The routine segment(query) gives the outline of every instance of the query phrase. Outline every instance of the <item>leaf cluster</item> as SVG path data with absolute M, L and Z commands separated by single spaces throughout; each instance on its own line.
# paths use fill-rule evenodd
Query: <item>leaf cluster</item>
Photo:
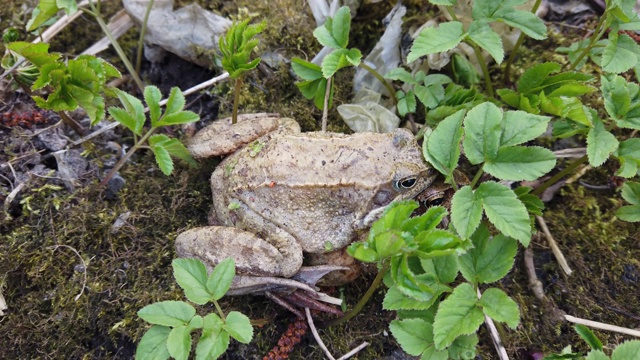
M 63 61 L 59 53 L 48 53 L 49 44 L 40 43 L 36 44 L 24 42 L 14 42 L 6 46 L 12 52 L 23 57 L 34 65 L 39 70 L 39 75 L 33 83 L 25 83 L 35 91 L 47 88 L 50 92 L 46 99 L 40 96 L 32 96 L 39 107 L 56 111 L 73 111 L 80 106 L 86 111 L 93 125 L 105 117 L 105 104 L 102 94 L 105 90 L 107 80 L 114 77 L 121 77 L 119 71 L 110 64 L 101 59 L 91 55 L 81 55 L 75 59 Z M 18 77 L 16 80 L 25 80 Z
M 573 353 L 570 346 L 566 347 L 561 353 L 549 355 L 544 357 L 543 360 L 579 359 L 594 360 L 619 360 L 634 359 L 640 356 L 640 340 L 633 340 L 624 342 L 616 346 L 611 353 L 611 357 L 605 354 L 603 345 L 596 335 L 588 328 L 583 325 L 577 324 L 574 328 L 581 338 L 592 348 L 586 356 L 579 353 Z
M 147 86 L 144 90 L 144 98 L 149 110 L 149 115 L 151 122 L 151 128 L 143 139 L 148 139 L 149 145 L 155 156 L 157 164 L 165 175 L 171 174 L 173 170 L 172 156 L 182 159 L 192 166 L 196 166 L 197 164 L 184 145 L 175 139 L 163 134 L 150 135 L 152 132 L 161 127 L 166 126 L 184 124 L 199 121 L 199 116 L 193 112 L 183 110 L 186 101 L 183 94 L 177 86 L 171 89 L 167 102 L 165 111 L 163 114 L 159 104 L 162 97 L 160 90 L 154 86 Z M 129 129 L 136 135 L 142 135 L 142 130 L 146 120 L 145 110 L 141 100 L 119 89 L 111 89 L 119 99 L 124 108 L 112 107 L 108 109 L 110 115 L 117 121 Z
M 452 21 L 440 24 L 438 28 L 430 27 L 423 29 L 415 40 L 407 57 L 407 62 L 412 62 L 422 56 L 449 51 L 463 41 L 480 47 L 488 52 L 498 64 L 502 63 L 504 56 L 504 51 L 501 38 L 489 25 L 493 22 L 502 22 L 519 29 L 527 35 L 537 40 L 546 39 L 546 27 L 543 21 L 532 13 L 515 9 L 515 6 L 523 4 L 526 0 L 475 0 L 472 6 L 472 21 L 466 30 L 460 21 Z M 449 1 L 437 0 L 430 3 L 445 6 L 454 6 L 456 1 Z
M 232 311 L 226 315 L 212 313 L 202 316 L 196 314 L 196 309 L 191 305 L 182 301 L 163 301 L 148 305 L 138 311 L 138 316 L 154 325 L 147 331 L 138 344 L 136 355 L 136 359 L 167 359 L 171 357 L 178 359 L 187 359 L 191 351 L 192 342 L 191 333 L 199 329 L 203 330 L 195 349 L 196 359 L 216 359 L 226 351 L 231 337 L 242 343 L 249 343 L 253 336 L 253 329 L 248 318 L 242 313 Z M 205 266 L 201 261 L 194 259 L 175 259 L 172 263 L 176 280 L 183 289 L 187 297 L 191 302 L 201 305 L 219 300 L 229 289 L 235 274 L 235 265 L 233 259 L 229 258 L 219 263 L 208 277 Z
M 56 15 L 60 10 L 64 10 L 66 15 L 70 16 L 77 12 L 78 8 L 76 0 L 40 0 L 37 6 L 32 13 L 32 17 L 27 24 L 27 31 L 32 31 L 36 29 L 47 22 Z
M 327 79 L 331 78 L 337 71 L 345 67 L 352 66 L 356 67 L 360 65 L 362 54 L 357 48 L 348 49 L 349 34 L 351 21 L 350 9 L 346 6 L 339 8 L 333 17 L 328 17 L 323 25 L 319 26 L 314 30 L 313 34 L 320 44 L 334 50 L 325 56 L 320 66 L 296 57 L 292 58 L 292 70 L 303 80 L 295 83 L 305 98 L 314 100 L 314 104 L 318 109 L 323 110 L 327 83 Z M 329 99 L 329 104 L 332 104 L 333 94 L 333 84 L 331 84 Z
M 233 23 L 224 37 L 220 37 L 219 42 L 219 47 L 222 54 L 221 64 L 228 73 L 231 78 L 236 79 L 245 73 L 257 67 L 262 59 L 258 57 L 250 61 L 251 54 L 260 41 L 253 38 L 263 31 L 266 26 L 266 21 L 249 25 L 250 19 L 237 23 Z

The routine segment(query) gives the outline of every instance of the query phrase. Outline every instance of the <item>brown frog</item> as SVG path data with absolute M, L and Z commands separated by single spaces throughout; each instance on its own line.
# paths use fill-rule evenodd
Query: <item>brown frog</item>
M 390 133 L 359 133 L 350 135 L 318 132 L 302 133 L 294 120 L 266 114 L 257 114 L 245 117 L 232 126 L 228 120 L 219 121 L 200 131 L 187 146 L 196 159 L 230 153 L 215 170 L 211 178 L 213 210 L 220 226 L 210 226 L 187 230 L 176 238 L 176 250 L 179 256 L 198 258 L 211 267 L 228 257 L 234 257 L 238 273 L 229 294 L 242 294 L 268 291 L 275 287 L 304 288 L 328 272 L 346 266 L 353 268 L 345 276 L 329 279 L 334 285 L 348 281 L 356 274 L 354 260 L 343 253 L 346 247 L 364 235 L 370 226 L 392 202 L 422 196 L 423 200 L 438 199 L 448 188 L 434 185 L 438 173 L 422 159 L 421 149 L 411 133 L 403 128 Z

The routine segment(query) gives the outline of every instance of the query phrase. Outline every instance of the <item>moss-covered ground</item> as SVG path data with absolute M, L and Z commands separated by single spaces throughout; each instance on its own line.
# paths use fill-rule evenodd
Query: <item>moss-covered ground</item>
M 173 242 L 179 231 L 206 224 L 212 195 L 207 181 L 217 161 L 204 161 L 197 170 L 179 164 L 173 176 L 165 177 L 158 169 L 150 153 L 140 152 L 120 171 L 127 185 L 113 198 L 98 186 L 98 173 L 86 178 L 73 193 L 61 187 L 52 187 L 46 178 L 35 178 L 3 212 L 0 224 L 0 289 L 10 310 L 0 318 L 0 359 L 132 359 L 135 345 L 149 326 L 135 315 L 140 308 L 158 300 L 184 300 L 183 292 L 173 280 L 170 263 L 175 256 Z M 621 204 L 620 196 L 611 190 L 591 190 L 575 182 L 562 188 L 550 203 L 544 217 L 574 272 L 567 277 L 556 263 L 544 238 L 536 235 L 532 242 L 536 271 L 550 301 L 544 303 L 534 297 L 529 287 L 521 251 L 512 272 L 499 284 L 521 305 L 522 321 L 517 330 L 500 329 L 511 359 L 526 359 L 535 351 L 556 352 L 568 345 L 587 350 L 568 323 L 558 321 L 551 311 L 558 309 L 574 316 L 636 329 L 640 321 L 640 230 L 636 225 L 618 221 L 613 214 Z M 281 52 L 287 57 L 311 58 L 320 48 L 311 35 L 313 19 L 303 1 L 276 0 L 272 1 L 210 1 L 202 5 L 225 16 L 237 17 L 249 13 L 269 21 L 260 48 L 260 52 Z M 277 112 L 297 119 L 305 131 L 317 129 L 321 113 L 299 94 L 286 63 L 268 72 L 255 71 L 247 76 L 241 95 L 242 112 Z M 378 292 L 363 312 L 345 325 L 321 330 L 321 335 L 333 354 L 342 355 L 365 340 L 372 344 L 356 356 L 360 359 L 394 358 L 398 347 L 388 331 L 388 324 L 395 314 L 381 309 L 382 291 Z M 273 347 L 294 316 L 261 297 L 242 296 L 221 300 L 222 309 L 244 311 L 257 325 L 253 343 L 246 345 L 232 344 L 226 359 L 260 359 Z M 381 20 L 392 5 L 384 2 L 359 14 L 354 20 L 351 44 L 366 53 L 382 31 Z M 532 62 L 559 58 L 549 50 L 578 38 L 582 33 L 559 32 L 541 44 L 527 43 L 513 69 L 517 75 Z M 83 18 L 79 24 L 62 33 L 52 46 L 57 51 L 76 53 L 86 47 L 76 32 L 84 28 L 92 40 L 101 37 L 98 28 L 86 26 L 90 19 Z M 9 138 L 22 138 L 31 147 L 30 135 L 3 127 L 0 137 L 2 163 L 21 156 Z M 229 83 L 219 85 L 209 97 L 222 117 L 230 113 L 232 98 Z M 308 334 L 289 356 L 293 359 L 323 359 L 323 354 Z M 24 24 L 24 16 L 20 16 L 23 1 L 11 1 L 0 9 L 3 26 Z M 372 279 L 365 277 L 333 293 L 344 296 L 348 305 L 355 304 Z M 337 77 L 336 105 L 350 100 L 352 70 L 346 70 Z M 615 164 L 590 172 L 582 179 L 589 184 L 603 185 L 611 181 Z M 484 328 L 480 331 L 482 359 L 497 358 Z M 99 164 L 109 155 L 87 142 L 83 147 L 92 162 Z M 417 21 L 430 10 L 413 0 L 406 18 Z M 626 338 L 618 334 L 596 331 L 597 335 L 611 348 Z M 346 126 L 335 120 L 329 125 L 331 131 L 344 131 Z M 125 41 L 131 49 L 137 35 L 132 32 Z M 119 218 L 125 220 L 121 227 L 113 227 Z M 202 306 L 198 311 L 209 312 L 213 309 Z M 335 110 L 330 112 L 330 118 L 338 119 Z M 501 75 L 494 69 L 498 83 Z

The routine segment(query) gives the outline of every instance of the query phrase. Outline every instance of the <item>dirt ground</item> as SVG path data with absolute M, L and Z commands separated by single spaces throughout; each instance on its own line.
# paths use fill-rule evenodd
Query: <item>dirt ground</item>
M 206 224 L 212 197 L 208 179 L 219 159 L 204 160 L 196 170 L 178 162 L 173 176 L 162 175 L 149 151 L 140 151 L 121 169 L 121 189 L 97 186 L 123 145 L 131 146 L 132 135 L 118 128 L 86 142 L 73 146 L 79 136 L 62 124 L 53 112 L 38 110 L 26 94 L 11 90 L 4 84 L 0 106 L 0 200 L 4 209 L 0 215 L 0 291 L 9 309 L 0 318 L 0 359 L 131 359 L 137 343 L 149 326 L 135 314 L 143 306 L 162 300 L 185 300 L 182 291 L 173 279 L 170 263 L 175 257 L 173 243 L 178 232 Z M 574 273 L 567 275 L 559 268 L 545 239 L 536 233 L 531 245 L 536 272 L 548 300 L 539 300 L 532 294 L 521 248 L 513 270 L 498 284 L 521 306 L 521 324 L 516 331 L 498 328 L 511 359 L 533 359 L 541 353 L 558 352 L 567 345 L 583 351 L 587 349 L 569 323 L 559 320 L 559 313 L 630 328 L 640 328 L 640 227 L 616 219 L 614 213 L 623 203 L 614 186 L 617 164 L 610 162 L 605 167 L 587 171 L 580 181 L 563 186 L 546 206 L 545 219 Z M 277 52 L 285 56 L 312 57 L 320 48 L 311 35 L 313 18 L 303 1 L 276 0 L 271 2 L 208 1 L 204 7 L 230 17 L 248 12 L 269 21 L 258 52 Z M 305 131 L 317 129 L 321 113 L 302 97 L 286 63 L 270 67 L 264 66 L 249 75 L 241 93 L 241 112 L 276 112 L 297 119 Z M 387 327 L 396 314 L 382 309 L 383 292 L 379 289 L 362 313 L 344 325 L 321 330 L 321 336 L 333 354 L 339 356 L 365 341 L 371 344 L 354 359 L 411 359 L 402 353 Z M 224 311 L 240 310 L 256 323 L 253 343 L 246 346 L 233 341 L 225 359 L 261 359 L 295 319 L 290 313 L 262 297 L 245 296 L 221 299 Z M 170 55 L 161 63 L 143 62 L 142 78 L 166 91 L 173 85 L 184 89 L 216 75 L 216 71 L 203 69 Z M 515 68 L 521 73 L 531 61 L 559 58 L 548 50 L 583 37 L 596 15 L 582 14 L 580 27 L 563 28 L 561 19 L 548 24 L 554 32 L 547 41 L 535 44 L 527 41 Z M 365 8 L 354 20 L 350 44 L 366 54 L 383 31 L 382 20 L 393 4 L 386 1 Z M 199 126 L 231 113 L 231 83 L 223 83 L 208 92 L 187 97 L 188 107 L 202 116 Z M 102 35 L 85 15 L 56 38 L 51 50 L 75 55 Z M 24 25 L 24 9 L 33 9 L 33 3 L 14 0 L 0 10 L 1 28 Z M 354 306 L 373 278 L 366 276 L 342 288 L 326 289 L 335 296 L 343 296 L 348 306 Z M 289 356 L 293 359 L 320 359 L 324 356 L 310 334 L 305 334 Z M 418 23 L 434 13 L 419 1 L 406 1 L 408 24 Z M 350 101 L 352 71 L 343 71 L 337 78 L 336 104 Z M 498 358 L 484 326 L 480 332 L 480 359 Z M 595 331 L 609 348 L 629 338 L 615 333 Z M 133 54 L 138 33 L 133 29 L 122 38 L 123 46 Z M 72 168 L 77 174 L 76 181 L 62 181 L 59 171 Z M 329 130 L 346 131 L 333 109 Z M 187 129 L 173 128 L 172 135 L 185 139 Z M 101 55 L 117 64 L 115 53 L 108 51 Z M 571 146 L 584 146 L 584 138 Z M 208 312 L 213 309 L 200 306 L 199 311 Z M 116 9 L 107 5 L 104 10 L 108 13 Z M 587 185 L 607 185 L 596 189 Z

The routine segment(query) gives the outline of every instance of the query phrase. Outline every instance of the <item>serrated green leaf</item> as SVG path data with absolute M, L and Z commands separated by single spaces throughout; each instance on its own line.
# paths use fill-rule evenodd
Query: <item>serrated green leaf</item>
M 601 342 L 593 332 L 589 328 L 585 326 L 577 323 L 574 327 L 575 330 L 586 343 L 594 350 L 603 350 L 603 346 Z
M 449 359 L 449 357 L 447 351 L 443 350 L 436 350 L 434 344 L 431 344 L 422 354 L 422 355 L 419 360 L 445 360 Z
M 195 314 L 195 308 L 187 303 L 180 301 L 163 301 L 151 304 L 144 307 L 137 312 L 138 316 L 144 320 L 152 324 L 175 327 L 188 324 L 191 319 Z
M 500 234 L 490 239 L 486 228 L 483 224 L 474 234 L 471 238 L 475 247 L 459 257 L 460 266 L 460 270 L 467 281 L 475 284 L 484 283 L 486 284 L 496 282 L 505 276 L 512 269 L 518 246 L 516 241 L 510 238 Z
M 407 232 L 414 236 L 421 232 L 428 231 L 435 229 L 441 222 L 443 218 L 447 215 L 447 209 L 441 206 L 431 206 L 425 213 L 419 216 L 409 218 L 402 223 L 400 230 Z
M 603 164 L 615 150 L 617 150 L 619 143 L 613 134 L 606 130 L 602 121 L 595 115 L 593 120 L 594 126 L 589 132 L 587 136 L 587 153 L 589 162 L 592 166 L 597 167 Z
M 231 337 L 242 343 L 246 344 L 250 343 L 253 336 L 253 328 L 248 317 L 240 312 L 235 311 L 231 311 L 227 316 L 223 328 L 229 333 Z
M 156 162 L 163 173 L 168 177 L 172 172 L 174 167 L 173 162 L 168 151 L 165 149 L 161 143 L 155 144 L 150 143 L 150 147 L 155 157 Z
M 144 96 L 145 102 L 149 108 L 149 112 L 152 125 L 153 127 L 157 121 L 160 117 L 161 111 L 159 103 L 162 97 L 160 90 L 155 86 L 146 86 L 144 90 Z
M 369 237 L 381 234 L 387 231 L 401 228 L 403 223 L 408 219 L 413 211 L 419 207 L 418 203 L 414 201 L 397 201 L 389 205 L 385 210 L 381 218 L 372 224 Z
M 438 28 L 429 27 L 422 30 L 412 45 L 410 52 L 407 57 L 407 62 L 412 62 L 422 56 L 430 54 L 448 51 L 461 42 L 464 37 L 464 31 L 462 23 L 455 21 L 449 21 L 451 22 L 441 23 Z
M 437 280 L 441 283 L 445 284 L 452 283 L 456 278 L 458 274 L 459 268 L 457 259 L 458 255 L 449 255 L 447 256 L 438 257 L 430 259 L 421 259 L 420 263 L 425 272 L 426 273 L 435 275 Z
M 355 49 L 338 49 L 325 56 L 323 60 L 321 65 L 323 76 L 327 79 L 335 74 L 338 70 L 347 66 L 358 66 L 360 62 L 361 58 L 361 54 L 359 50 Z
M 152 127 L 157 127 L 174 125 L 185 124 L 198 121 L 200 119 L 198 114 L 191 111 L 180 111 L 170 114 L 166 114 Z
M 170 354 L 167 348 L 167 339 L 171 330 L 171 328 L 164 326 L 154 325 L 145 333 L 138 344 L 136 351 L 135 358 L 139 360 L 162 360 L 170 358 Z
M 348 44 L 351 20 L 350 9 L 346 6 L 341 6 L 336 12 L 333 18 L 331 33 L 333 37 L 336 41 L 342 48 L 346 48 Z
M 476 358 L 476 347 L 479 341 L 477 334 L 472 334 L 470 335 L 463 335 L 456 338 L 452 344 L 448 348 L 449 358 L 454 359 L 458 359 L 471 360 Z
M 57 0 L 40 0 L 37 7 L 33 10 L 32 17 L 27 24 L 27 31 L 31 32 L 41 26 L 51 18 L 57 14 L 60 9 L 57 5 Z
M 501 38 L 489 25 L 488 20 L 476 20 L 471 23 L 468 30 L 468 34 L 469 38 L 482 48 L 486 50 L 493 57 L 497 64 L 501 64 L 504 58 L 504 51 Z
M 133 96 L 123 91 L 116 88 L 112 89 L 117 96 L 124 107 L 124 108 L 130 115 L 134 122 L 134 126 L 130 128 L 135 134 L 140 135 L 143 126 L 146 119 L 144 111 L 144 107 L 141 101 Z M 130 127 L 126 123 L 125 126 Z
M 182 111 L 185 105 L 185 99 L 184 95 L 181 90 L 177 87 L 172 87 L 166 104 L 164 117 Z
M 408 71 L 403 68 L 397 68 L 390 70 L 386 75 L 385 73 L 384 77 L 391 80 L 397 80 L 407 84 L 417 85 L 418 83 L 414 78 Z
M 380 259 L 377 253 L 374 249 L 370 248 L 368 244 L 360 242 L 355 242 L 348 246 L 347 251 L 349 255 L 360 261 L 365 262 L 376 262 Z
M 471 163 L 475 165 L 487 160 L 494 159 L 497 155 L 500 144 L 502 112 L 497 106 L 489 102 L 485 102 L 468 111 L 464 119 L 464 124 L 465 136 L 463 143 L 465 154 Z
M 626 71 L 635 66 L 638 60 L 637 54 L 640 53 L 640 49 L 637 44 L 632 38 L 625 34 L 618 35 L 616 31 L 609 34 L 609 41 L 603 52 L 601 66 L 604 71 L 614 73 L 621 73 Z
M 501 129 L 500 146 L 509 146 L 518 145 L 536 138 L 545 132 L 548 126 L 550 119 L 550 117 L 531 114 L 521 111 L 508 111 L 504 113 L 504 117 L 501 123 Z
M 534 65 L 523 73 L 523 75 L 517 80 L 517 91 L 520 93 L 536 93 L 540 91 L 540 89 L 544 82 L 550 74 L 560 71 L 561 65 L 554 62 L 546 62 L 544 63 Z
M 404 116 L 409 113 L 415 113 L 417 104 L 415 95 L 413 91 L 408 91 L 406 94 L 401 91 L 396 92 L 396 97 L 398 100 L 397 108 L 399 116 Z
M 316 28 L 313 32 L 314 37 L 318 40 L 318 42 L 322 45 L 330 48 L 337 49 L 341 48 L 341 46 L 333 36 L 330 31 L 327 27 L 325 22 L 325 25 L 320 26 Z
M 397 254 L 398 252 L 405 244 L 404 240 L 400 231 L 391 230 L 378 235 L 377 233 L 374 239 L 375 250 L 378 255 L 377 258 L 383 259 Z
M 512 8 L 522 4 L 526 1 L 522 0 L 477 0 L 473 2 L 472 13 L 472 17 L 476 20 L 486 18 L 492 18 L 497 17 L 506 12 L 516 11 Z
M 291 59 L 291 65 L 296 75 L 305 80 L 316 80 L 322 78 L 322 71 L 321 67 L 317 65 L 299 58 L 295 57 Z
M 506 24 L 519 29 L 531 38 L 538 40 L 542 40 L 547 38 L 547 29 L 544 21 L 534 14 L 530 12 L 522 11 L 513 11 L 500 16 Z
M 630 340 L 624 342 L 616 347 L 613 351 L 611 356 L 611 360 L 640 359 L 640 340 Z
M 635 138 L 633 139 L 629 139 L 621 142 L 617 151 L 613 154 L 618 157 L 621 164 L 620 169 L 616 173 L 617 176 L 629 178 L 635 176 L 638 172 L 638 167 L 640 164 L 640 139 Z
M 429 86 L 417 85 L 414 88 L 415 94 L 420 101 L 420 102 L 424 104 L 427 109 L 431 109 L 437 107 L 442 100 L 443 100 L 445 95 L 443 86 L 439 84 L 434 84 Z
M 201 305 L 205 304 L 211 300 L 211 296 L 208 291 L 206 286 L 207 278 L 207 274 L 205 266 L 200 260 L 181 258 L 179 259 L 173 259 L 172 264 L 174 277 L 185 292 L 185 294 L 191 302 Z
M 170 354 L 174 359 L 179 360 L 187 360 L 189 354 L 191 350 L 191 338 L 189 330 L 187 326 L 183 325 L 184 326 L 179 326 L 172 329 L 167 338 L 167 348 Z
M 212 295 L 214 300 L 219 300 L 229 290 L 232 281 L 235 276 L 235 261 L 231 258 L 227 258 L 220 262 L 211 273 L 207 281 L 207 288 Z
M 465 114 L 465 110 L 461 110 L 450 116 L 449 116 L 439 123 L 435 130 L 423 141 L 423 154 L 426 160 L 437 170 L 445 176 L 449 176 L 457 166 L 460 156 L 460 142 L 463 135 L 462 122 Z
M 437 300 L 440 295 L 446 291 L 445 289 L 437 290 L 439 291 L 433 293 L 433 296 L 429 299 L 417 299 L 403 294 L 396 285 L 389 287 L 383 301 L 383 308 L 387 310 L 424 310 L 429 308 Z
M 433 344 L 433 325 L 421 319 L 406 319 L 404 320 L 395 320 L 390 323 L 389 327 L 391 332 L 402 348 L 408 354 L 416 356 L 421 355 L 427 348 Z
M 495 321 L 504 322 L 514 330 L 518 325 L 520 320 L 520 315 L 519 308 L 515 301 L 508 296 L 505 292 L 497 288 L 490 288 L 485 290 L 480 299 L 479 303 L 483 308 L 484 313 Z
M 434 5 L 451 6 L 456 5 L 457 1 L 458 0 L 429 0 L 430 3 Z
M 630 205 L 628 206 L 623 206 L 619 208 L 616 212 L 616 217 L 624 221 L 631 222 L 640 222 L 640 205 Z
M 502 180 L 509 180 L 518 181 L 525 180 L 532 181 L 537 179 L 552 170 L 556 163 L 556 158 L 553 152 L 543 147 L 531 146 L 527 147 L 523 146 L 507 146 L 499 149 L 495 158 L 486 162 L 483 167 L 486 172 Z
M 481 184 L 475 192 L 475 196 L 482 199 L 482 206 L 490 222 L 500 231 L 504 234 L 520 241 L 525 247 L 529 244 L 531 236 L 531 228 L 528 214 L 524 205 L 517 197 L 513 191 L 506 186 L 493 182 L 486 182 Z
M 519 108 L 520 99 L 520 95 L 514 91 L 509 89 L 497 89 L 496 92 L 504 103 L 514 108 Z
M 222 330 L 223 324 L 222 320 L 215 314 L 209 314 L 203 318 L 203 328 L 202 335 L 199 340 L 196 349 L 196 360 L 203 360 L 216 359 L 227 350 L 229 343 L 229 334 L 225 331 Z
M 451 204 L 452 222 L 457 232 L 464 238 L 469 238 L 474 232 L 480 223 L 482 216 L 482 200 L 476 197 L 474 192 L 470 186 L 464 186 L 453 195 Z
M 603 351 L 599 350 L 592 350 L 583 358 L 586 360 L 610 360 L 610 359 Z
M 473 287 L 468 283 L 464 283 L 457 286 L 449 296 L 445 300 L 441 302 L 433 324 L 433 337 L 436 349 L 442 350 L 451 344 L 458 336 L 471 334 L 476 332 L 484 320 L 483 312 L 477 305 L 478 299 Z
M 624 199 L 631 204 L 636 205 L 640 205 L 640 183 L 634 182 L 627 182 L 622 185 L 621 194 Z

